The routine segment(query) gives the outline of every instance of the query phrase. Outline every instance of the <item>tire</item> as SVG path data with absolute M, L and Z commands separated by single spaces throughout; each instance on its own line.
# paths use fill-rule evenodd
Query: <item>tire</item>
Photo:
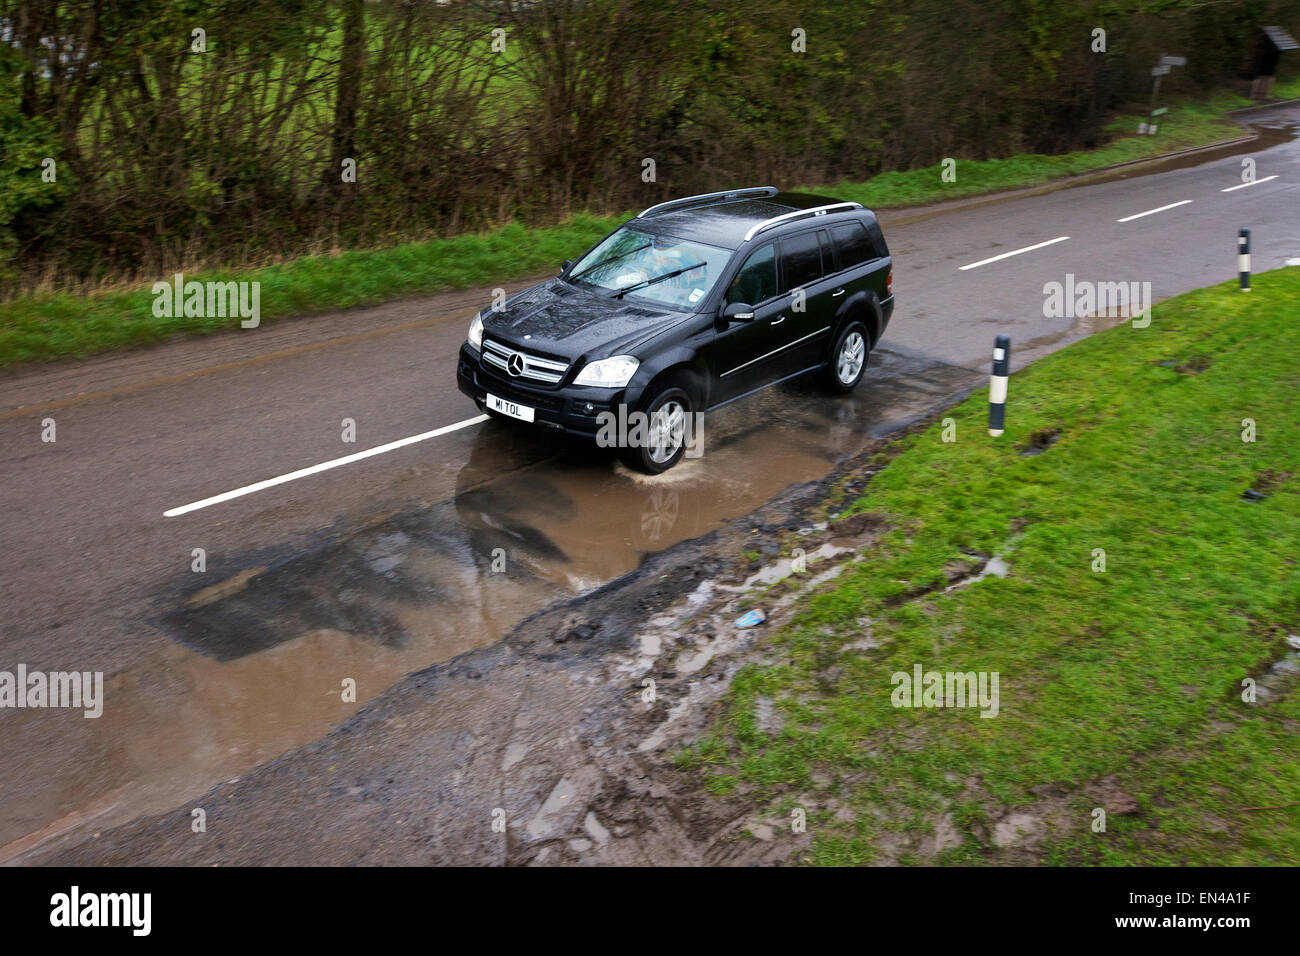
M 867 329 L 861 322 L 853 321 L 842 331 L 833 349 L 823 377 L 832 392 L 843 394 L 851 392 L 861 380 L 865 372 L 870 351 L 870 335 Z
M 659 474 L 675 466 L 684 455 L 689 435 L 690 416 L 694 413 L 694 403 L 689 392 L 677 385 L 668 383 L 656 390 L 652 397 L 638 406 L 638 410 L 648 415 L 647 440 L 638 446 L 619 448 L 619 457 L 628 468 L 649 474 Z

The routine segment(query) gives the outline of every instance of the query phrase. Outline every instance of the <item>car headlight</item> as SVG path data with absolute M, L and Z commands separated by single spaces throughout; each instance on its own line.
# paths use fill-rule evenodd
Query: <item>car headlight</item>
M 609 388 L 618 388 L 626 386 L 639 367 L 639 361 L 632 356 L 620 355 L 589 363 L 584 367 L 574 381 L 576 385 L 594 386 Z
M 468 342 L 476 349 L 482 349 L 483 327 L 483 323 L 480 315 L 475 315 L 470 324 L 468 335 Z

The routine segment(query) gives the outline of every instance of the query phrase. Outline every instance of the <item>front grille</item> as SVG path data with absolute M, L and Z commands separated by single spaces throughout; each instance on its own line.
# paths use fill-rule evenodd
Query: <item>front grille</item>
M 566 363 L 547 359 L 518 350 L 484 337 L 483 343 L 482 360 L 484 364 L 513 377 L 535 381 L 553 385 L 561 382 L 568 368 Z M 510 366 L 516 357 L 517 371 L 512 372 Z
M 477 378 L 478 384 L 487 391 L 501 398 L 531 407 L 563 412 L 565 400 L 558 395 L 528 390 L 511 381 L 504 376 L 499 376 L 485 369 L 479 371 Z

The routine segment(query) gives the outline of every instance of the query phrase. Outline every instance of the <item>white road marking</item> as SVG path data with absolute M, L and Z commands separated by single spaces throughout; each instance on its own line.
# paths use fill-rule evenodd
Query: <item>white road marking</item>
M 189 504 L 165 511 L 163 517 L 175 517 L 200 509 L 292 481 L 427 440 L 488 420 L 488 416 L 484 414 L 430 431 L 405 438 L 259 482 Z
M 1184 200 L 1182 201 L 1173 203 L 1116 220 L 1119 223 L 1124 223 L 1147 216 L 1161 212 L 1193 202 L 1193 200 Z
M 1228 192 L 1243 188 L 1257 184 L 1267 182 L 1277 178 L 1277 175 L 1272 175 L 1261 179 L 1239 184 L 1234 186 L 1221 189 L 1220 192 Z
M 1070 236 L 1062 236 L 1054 239 L 1002 254 L 970 264 L 959 267 L 960 271 L 968 270 L 1024 253 L 1036 250 L 1059 242 L 1068 240 Z

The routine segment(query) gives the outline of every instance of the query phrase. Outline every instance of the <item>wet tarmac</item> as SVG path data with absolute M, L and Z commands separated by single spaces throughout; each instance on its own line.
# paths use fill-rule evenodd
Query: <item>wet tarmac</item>
M 493 421 L 478 430 L 449 500 L 412 505 L 293 553 L 245 555 L 235 576 L 196 591 L 184 570 L 159 589 L 178 596 L 151 624 L 169 636 L 173 645 L 107 680 L 105 696 L 116 703 L 101 719 L 33 711 L 13 715 L 0 742 L 0 760 L 46 782 L 41 788 L 10 790 L 1 801 L 0 858 L 12 858 L 58 834 L 108 826 L 168 807 L 295 747 L 319 738 L 405 674 L 499 640 L 515 623 L 555 601 L 589 591 L 637 567 L 645 557 L 747 514 L 791 484 L 818 479 L 872 441 L 962 397 L 983 380 L 971 371 L 879 349 L 860 388 L 850 397 L 829 398 L 813 377 L 776 388 L 707 417 L 701 456 L 653 478 L 627 470 L 608 452 Z M 72 747 L 43 748 L 55 721 L 79 722 L 58 735 Z

